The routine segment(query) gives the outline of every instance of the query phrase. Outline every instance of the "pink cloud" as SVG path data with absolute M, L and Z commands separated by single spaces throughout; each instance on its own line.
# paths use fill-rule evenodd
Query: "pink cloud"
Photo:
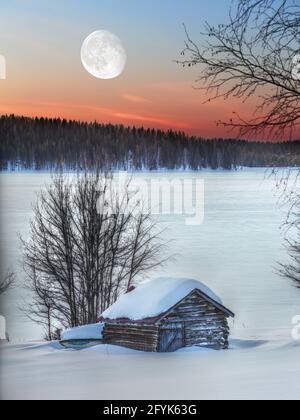
M 147 104 L 151 103 L 151 101 L 143 97 L 138 96 L 130 94 L 123 94 L 122 97 L 124 99 L 131 102 L 141 104 Z
M 152 123 L 175 128 L 182 129 L 191 128 L 190 126 L 185 123 L 166 118 L 163 118 L 155 116 L 144 115 L 127 113 L 117 112 L 118 113 L 114 113 L 114 117 L 124 119 L 122 120 L 134 121 L 138 121 L 146 123 Z

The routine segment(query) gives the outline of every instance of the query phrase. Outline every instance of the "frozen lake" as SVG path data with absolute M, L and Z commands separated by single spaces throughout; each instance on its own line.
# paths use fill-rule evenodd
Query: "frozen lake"
M 280 227 L 286 212 L 277 205 L 273 180 L 265 178 L 265 170 L 245 170 L 237 172 L 174 173 L 138 174 L 134 176 L 139 182 L 150 177 L 165 179 L 190 180 L 194 178 L 204 180 L 205 204 L 204 221 L 201 225 L 193 226 L 186 225 L 184 216 L 158 216 L 163 228 L 166 228 L 164 239 L 170 242 L 169 253 L 176 256 L 162 269 L 156 271 L 155 275 L 196 278 L 207 284 L 222 298 L 226 306 L 236 313 L 234 328 L 249 330 L 292 328 L 291 321 L 294 316 L 300 313 L 300 292 L 276 274 L 276 263 L 286 259 Z M 42 173 L 0 173 L 1 191 L 1 271 L 10 269 L 17 272 L 18 287 L 11 291 L 2 303 L 1 310 L 6 317 L 10 335 L 13 340 L 34 339 L 42 338 L 41 328 L 27 320 L 20 309 L 24 302 L 30 302 L 30 297 L 23 287 L 24 281 L 21 265 L 21 253 L 18 235 L 26 237 L 32 212 L 31 206 L 35 199 L 35 195 L 50 179 L 50 174 Z

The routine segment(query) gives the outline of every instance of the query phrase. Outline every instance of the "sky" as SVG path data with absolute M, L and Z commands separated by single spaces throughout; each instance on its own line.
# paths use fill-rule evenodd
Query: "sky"
M 205 22 L 218 23 L 226 21 L 230 0 L 84 0 L 0 0 L 0 54 L 6 58 L 6 80 L 0 80 L 0 114 L 57 117 L 87 121 L 107 122 L 166 129 L 182 130 L 189 134 L 210 137 L 227 137 L 231 135 L 215 124 L 217 120 L 231 118 L 236 105 L 222 100 L 205 105 L 204 92 L 194 89 L 198 68 L 184 69 L 176 63 L 184 44 L 185 36 L 182 23 L 185 23 L 194 39 L 201 41 L 200 33 Z M 93 77 L 83 68 L 80 58 L 81 44 L 92 31 L 106 29 L 116 34 L 122 41 L 128 57 L 126 68 L 121 76 L 112 80 L 101 80 Z M 243 107 L 246 114 L 252 102 Z

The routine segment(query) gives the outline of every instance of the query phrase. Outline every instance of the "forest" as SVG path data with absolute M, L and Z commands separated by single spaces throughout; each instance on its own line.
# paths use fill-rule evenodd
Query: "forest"
M 271 142 L 249 141 L 234 139 L 207 139 L 199 137 L 192 137 L 180 131 L 165 131 L 108 124 L 90 123 L 61 119 L 19 117 L 12 115 L 2 115 L 0 119 L 0 170 L 52 170 L 60 168 L 67 170 L 79 170 L 83 168 L 91 169 L 97 167 L 103 170 L 185 170 L 218 169 L 233 170 L 242 167 L 278 167 L 295 166 L 300 167 L 300 140 L 289 142 Z

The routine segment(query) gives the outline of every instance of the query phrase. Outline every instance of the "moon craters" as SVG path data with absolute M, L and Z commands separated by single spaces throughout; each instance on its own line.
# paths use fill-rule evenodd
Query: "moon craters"
M 83 43 L 81 50 L 81 60 L 84 67 L 90 74 L 97 78 L 106 79 L 112 79 L 117 77 L 122 74 L 127 61 L 126 52 L 119 38 L 111 32 L 104 30 L 94 32 L 87 37 Z

